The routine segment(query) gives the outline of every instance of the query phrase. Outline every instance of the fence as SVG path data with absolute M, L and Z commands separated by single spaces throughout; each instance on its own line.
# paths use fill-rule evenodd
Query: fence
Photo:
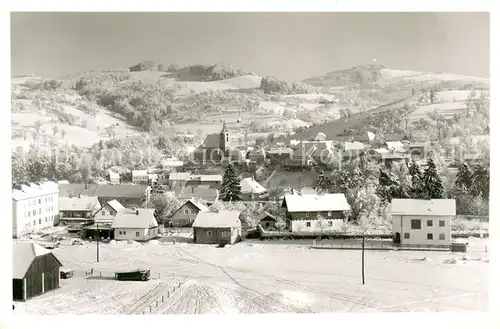
M 187 276 L 180 280 L 175 280 L 175 275 L 173 274 L 156 272 L 151 272 L 151 279 L 165 279 L 151 289 L 132 304 L 122 309 L 121 313 L 130 315 L 135 314 L 150 314 L 155 311 L 170 298 L 171 298 L 176 291 L 187 281 Z M 85 270 L 85 278 L 89 280 L 115 280 L 115 272 L 107 270 L 92 269 L 88 270 Z
M 427 245 L 423 244 L 413 245 L 396 245 L 391 241 L 369 240 L 365 240 L 364 249 L 371 250 L 414 250 L 437 251 L 450 251 L 450 246 L 444 245 Z M 354 241 L 339 241 L 333 242 L 329 241 L 325 242 L 323 241 L 313 240 L 312 248 L 317 249 L 337 249 L 344 250 L 358 250 L 362 249 L 362 242 L 358 240 Z

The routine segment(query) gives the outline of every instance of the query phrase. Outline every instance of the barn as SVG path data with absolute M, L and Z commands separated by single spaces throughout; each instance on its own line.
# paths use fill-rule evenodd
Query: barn
M 18 301 L 25 301 L 36 296 L 42 295 L 46 292 L 59 288 L 60 268 L 62 265 L 58 259 L 53 255 L 51 251 L 35 243 L 19 243 L 13 242 L 13 300 Z

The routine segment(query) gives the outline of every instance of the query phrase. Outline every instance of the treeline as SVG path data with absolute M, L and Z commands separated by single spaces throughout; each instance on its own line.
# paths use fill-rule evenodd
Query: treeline
M 190 65 L 188 68 L 190 74 L 192 75 L 201 77 L 202 81 L 216 81 L 228 79 L 240 76 L 249 75 L 255 75 L 255 73 L 241 69 L 225 65 L 219 64 L 213 65 Z
M 302 82 L 297 81 L 293 82 L 289 82 L 285 80 L 278 79 L 274 77 L 263 77 L 261 81 L 260 89 L 264 91 L 264 93 L 269 94 L 275 93 L 284 94 L 312 94 L 317 93 L 316 88 L 312 86 Z

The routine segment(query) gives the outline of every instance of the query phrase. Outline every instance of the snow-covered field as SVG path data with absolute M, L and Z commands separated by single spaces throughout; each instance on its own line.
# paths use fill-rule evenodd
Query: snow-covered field
M 268 244 L 249 240 L 224 248 L 207 245 L 165 242 L 161 244 L 118 243 L 112 244 L 101 244 L 100 253 L 101 262 L 96 266 L 96 245 L 91 243 L 80 246 L 64 245 L 53 251 L 65 267 L 75 269 L 75 278 L 61 281 L 62 288 L 24 303 L 17 303 L 15 313 L 46 314 L 76 313 L 115 314 L 149 312 L 159 314 L 304 312 L 429 311 L 488 310 L 488 276 L 489 264 L 485 248 L 487 240 L 469 239 L 471 250 L 466 254 L 443 252 L 366 251 L 366 285 L 361 284 L 359 251 L 345 250 L 311 250 L 306 245 Z M 93 267 L 95 275 L 111 276 L 114 271 L 144 267 L 150 268 L 152 280 L 148 282 L 122 282 L 106 279 L 83 279 L 83 272 Z M 155 305 L 163 294 L 165 300 Z

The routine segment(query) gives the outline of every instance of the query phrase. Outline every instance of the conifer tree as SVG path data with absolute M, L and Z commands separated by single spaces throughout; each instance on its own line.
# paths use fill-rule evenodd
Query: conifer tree
M 409 173 L 411 177 L 411 185 L 412 183 L 411 192 L 411 197 L 417 199 L 422 198 L 423 188 L 423 177 L 421 169 L 419 165 L 414 161 L 412 161 L 409 167 Z
M 427 163 L 427 167 L 424 173 L 423 178 L 423 188 L 424 196 L 428 199 L 439 199 L 443 198 L 443 188 L 442 181 L 438 173 L 435 165 L 433 160 L 430 157 Z
M 478 165 L 474 167 L 474 171 L 471 176 L 471 185 L 470 189 L 472 196 L 477 197 L 482 197 L 485 199 L 489 199 L 489 171 L 482 166 Z
M 221 187 L 219 191 L 221 200 L 226 202 L 241 201 L 241 186 L 239 181 L 235 173 L 233 165 L 229 163 L 226 168 L 224 173 L 222 182 Z
M 460 167 L 456 177 L 455 184 L 456 186 L 464 191 L 468 191 L 471 187 L 472 181 L 472 173 L 469 167 L 466 163 L 462 163 Z

